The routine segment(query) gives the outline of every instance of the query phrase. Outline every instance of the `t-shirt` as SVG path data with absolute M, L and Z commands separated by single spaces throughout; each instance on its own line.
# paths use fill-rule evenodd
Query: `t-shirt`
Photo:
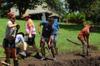
M 16 28 L 14 27 L 9 27 L 14 24 L 9 20 L 7 24 L 5 37 L 8 37 L 6 36 L 10 35 L 15 37 L 16 32 Z
M 54 29 L 53 34 L 57 34 L 58 30 L 59 30 L 59 26 L 58 19 L 54 19 L 54 22 L 52 28 Z
M 42 26 L 43 24 L 42 35 L 44 37 L 49 38 L 51 35 L 53 31 L 52 25 L 50 25 L 47 23 L 41 23 Z
M 26 24 L 26 31 L 28 34 L 31 30 L 31 34 L 36 34 L 36 32 L 35 25 L 34 25 L 32 20 L 30 18 Z M 32 30 L 29 29 L 32 27 Z
M 16 44 L 20 42 L 24 42 L 23 43 L 25 42 L 24 38 L 21 34 L 17 34 L 16 37 L 15 42 Z

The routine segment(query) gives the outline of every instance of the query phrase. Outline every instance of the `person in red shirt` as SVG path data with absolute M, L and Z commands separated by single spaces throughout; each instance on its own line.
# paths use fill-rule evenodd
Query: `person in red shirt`
M 78 37 L 78 38 L 81 42 L 83 46 L 82 45 L 82 49 L 83 55 L 87 55 L 88 57 L 89 47 L 89 38 L 91 26 L 90 24 L 85 24 L 83 29 L 79 32 Z

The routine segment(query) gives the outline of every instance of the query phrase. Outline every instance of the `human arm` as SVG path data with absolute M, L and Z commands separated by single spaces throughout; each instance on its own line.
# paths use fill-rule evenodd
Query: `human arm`
M 53 35 L 54 30 L 51 26 L 51 29 L 49 29 L 51 34 L 50 35 L 48 42 L 49 48 L 52 47 L 53 38 L 54 34 Z
M 10 20 L 7 25 L 9 26 L 7 27 L 13 28 L 11 27 L 16 27 L 17 24 L 15 23 L 13 24 Z
M 23 44 L 23 50 L 25 50 L 26 52 L 27 48 L 27 43 L 25 41 L 24 37 L 22 36 L 21 40 Z
M 28 32 L 29 37 L 32 37 L 32 33 L 34 25 L 33 21 L 30 19 L 28 21 L 29 30 L 29 34 Z
M 17 34 L 15 42 L 16 44 L 21 43 L 23 44 L 23 50 L 26 50 L 27 48 L 27 43 L 26 43 L 23 35 L 21 34 Z
M 46 23 L 39 23 L 38 25 L 38 29 L 39 35 L 41 32 L 41 27 L 43 26 L 44 27 Z

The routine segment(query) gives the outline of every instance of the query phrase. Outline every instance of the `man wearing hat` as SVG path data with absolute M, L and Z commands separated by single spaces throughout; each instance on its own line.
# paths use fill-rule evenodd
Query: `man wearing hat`
M 51 36 L 53 31 L 52 25 L 53 27 L 54 19 L 51 17 L 49 17 L 48 22 L 41 22 L 38 27 L 39 34 L 40 32 L 40 26 L 43 26 L 42 31 L 41 39 L 40 42 L 41 52 L 42 56 L 41 60 L 45 60 L 46 58 L 46 57 L 45 54 L 46 56 L 45 51 L 45 45 L 47 42 L 48 47 L 51 51 L 53 58 L 54 61 L 55 59 L 54 48 L 53 48 Z

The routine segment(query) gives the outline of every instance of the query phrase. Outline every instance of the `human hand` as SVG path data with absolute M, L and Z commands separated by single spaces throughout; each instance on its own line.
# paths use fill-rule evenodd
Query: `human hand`
M 48 42 L 48 46 L 50 50 L 51 47 L 51 42 Z
M 20 29 L 20 25 L 18 24 L 16 24 L 16 28 L 19 29 Z
M 32 36 L 30 33 L 29 35 L 30 39 Z

